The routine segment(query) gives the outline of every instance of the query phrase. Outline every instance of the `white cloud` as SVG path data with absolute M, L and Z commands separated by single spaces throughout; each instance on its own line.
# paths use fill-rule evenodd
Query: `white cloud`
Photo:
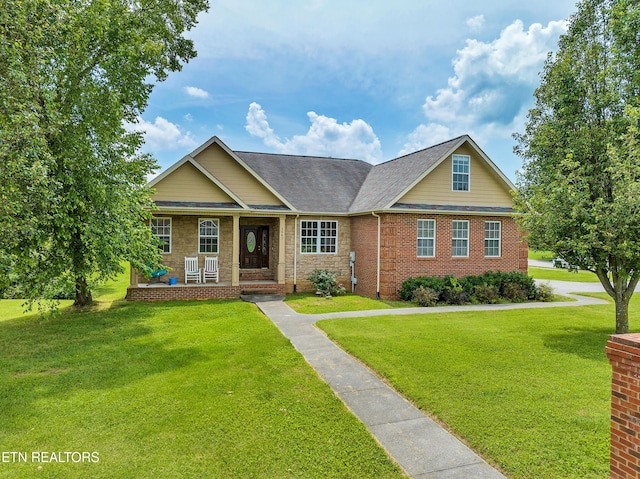
M 362 159 L 374 163 L 380 161 L 381 155 L 381 144 L 372 127 L 363 120 L 359 119 L 353 120 L 349 123 L 338 123 L 336 119 L 310 112 L 307 114 L 311 125 L 306 135 L 296 135 L 290 139 L 281 140 L 270 126 L 265 112 L 260 105 L 254 102 L 250 106 L 246 117 L 247 123 L 245 128 L 251 135 L 262 138 L 266 145 L 283 154 L 312 155 Z
M 397 155 L 399 157 L 427 148 L 451 139 L 462 132 L 455 133 L 447 126 L 432 123 L 427 125 L 420 125 L 409 135 L 407 141 Z
M 136 131 L 140 131 L 144 133 L 146 146 L 152 151 L 173 150 L 184 147 L 194 147 L 198 144 L 189 132 L 183 133 L 177 125 L 163 118 L 158 116 L 153 123 L 147 121 L 138 116 L 136 124 L 130 124 L 126 126 L 129 130 Z
M 466 24 L 472 31 L 476 31 L 480 30 L 483 26 L 485 22 L 485 18 L 483 14 L 473 17 L 469 18 L 466 20 Z
M 209 97 L 209 93 L 206 91 L 202 89 L 196 87 L 190 86 L 186 86 L 188 87 L 184 87 L 184 91 L 190 96 L 196 98 L 205 99 Z
M 453 61 L 455 76 L 449 78 L 447 87 L 438 90 L 437 95 L 428 97 L 423 107 L 428 120 L 446 124 L 469 125 L 477 124 L 486 125 L 508 125 L 520 114 L 523 107 L 529 104 L 547 53 L 555 48 L 559 36 L 566 31 L 566 21 L 552 21 L 545 27 L 535 22 L 526 32 L 521 21 L 517 20 L 502 31 L 499 38 L 489 43 L 469 39 L 465 47 L 457 52 L 457 56 Z

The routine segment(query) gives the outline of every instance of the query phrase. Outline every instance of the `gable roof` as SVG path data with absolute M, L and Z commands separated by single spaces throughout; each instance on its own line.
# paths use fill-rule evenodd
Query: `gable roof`
M 498 168 L 467 134 L 439 144 L 374 166 L 361 160 L 234 151 L 230 150 L 220 139 L 215 136 L 150 182 L 151 187 L 186 162 L 193 164 L 215 184 L 229 194 L 242 209 L 255 209 L 259 206 L 245 204 L 216 178 L 199 165 L 195 157 L 214 143 L 218 145 L 253 177 L 282 201 L 284 209 L 294 212 L 325 214 L 348 214 L 395 209 L 402 210 L 412 205 L 400 205 L 399 200 L 459 148 L 466 143 L 480 156 L 507 189 L 515 189 L 514 185 Z M 438 210 L 439 205 L 413 205 L 414 209 L 429 209 Z M 463 204 L 457 207 L 466 209 Z M 456 207 L 447 207 L 453 211 Z
M 413 186 L 438 164 L 446 158 L 448 152 L 456 149 L 462 142 L 460 137 L 429 148 L 377 165 L 372 170 L 365 181 L 350 209 L 353 212 L 370 211 L 390 208 L 402 194 Z
M 235 152 L 246 164 L 275 189 L 281 193 L 298 211 L 325 213 L 347 213 L 351 204 L 356 197 L 373 166 L 360 160 L 336 159 L 332 158 L 241 152 Z

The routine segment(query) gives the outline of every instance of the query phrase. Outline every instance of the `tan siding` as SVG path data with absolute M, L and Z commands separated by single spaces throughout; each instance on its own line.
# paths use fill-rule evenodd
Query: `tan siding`
M 224 203 L 231 202 L 236 203 L 228 195 L 194 166 L 187 162 L 174 171 L 154 186 L 156 192 L 152 197 L 153 200 L 192 201 L 207 202 L 220 202 Z
M 452 157 L 450 156 L 398 201 L 402 203 L 452 205 L 491 206 L 498 206 L 511 207 L 512 199 L 507 186 L 489 165 L 471 148 L 467 145 L 463 145 L 454 154 L 470 155 L 470 192 L 452 192 Z
M 196 161 L 206 169 L 223 184 L 244 202 L 251 205 L 282 205 L 281 201 L 221 148 L 218 144 L 213 144 L 195 157 Z

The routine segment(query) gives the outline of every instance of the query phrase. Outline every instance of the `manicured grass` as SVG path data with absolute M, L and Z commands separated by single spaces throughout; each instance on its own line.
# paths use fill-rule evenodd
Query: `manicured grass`
M 413 304 L 401 301 L 382 301 L 351 294 L 333 297 L 329 299 L 317 296 L 312 293 L 295 293 L 287 296 L 286 301 L 289 306 L 297 312 L 303 314 L 317 314 L 348 311 L 358 311 L 382 309 L 387 309 L 397 307 L 413 307 Z
M 594 273 L 586 271 L 578 271 L 574 272 L 558 268 L 546 268 L 528 267 L 528 274 L 536 279 L 545 280 L 554 280 L 578 282 L 599 282 L 599 280 Z
M 549 261 L 553 260 L 554 256 L 552 252 L 548 251 L 529 249 L 528 252 L 528 258 L 531 259 L 539 260 L 544 261 Z
M 404 477 L 362 425 L 353 417 L 268 319 L 253 305 L 237 301 L 219 301 L 136 303 L 116 301 L 110 307 L 82 312 L 65 311 L 52 319 L 14 314 L 12 319 L 2 314 L 15 306 L 0 302 L 0 412 L 0 451 L 26 451 L 29 461 L 0 464 L 0 477 L 21 478 L 63 478 L 324 477 Z M 62 452 L 98 452 L 98 463 L 39 463 L 30 461 L 33 451 Z
M 604 351 L 606 341 L 615 328 L 613 304 L 599 306 L 545 310 L 476 312 L 327 320 L 317 323 L 329 336 L 388 380 L 394 387 L 424 410 L 443 421 L 476 450 L 503 469 L 510 478 L 546 479 L 563 478 L 608 478 L 609 429 L 611 370 Z M 630 324 L 636 332 L 640 319 L 639 298 L 634 297 L 630 311 Z

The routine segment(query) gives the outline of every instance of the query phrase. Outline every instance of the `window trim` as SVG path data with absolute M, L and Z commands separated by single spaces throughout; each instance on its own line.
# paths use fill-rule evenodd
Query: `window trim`
M 337 220 L 300 220 L 300 227 L 299 235 L 300 245 L 300 254 L 320 254 L 327 255 L 331 254 L 334 255 L 338 254 L 339 223 Z M 326 236 L 321 235 L 322 229 L 321 223 L 335 223 L 335 236 Z M 322 239 L 332 238 L 335 239 L 335 251 L 319 251 L 322 247 Z M 310 228 L 318 231 L 315 236 L 303 236 L 302 234 L 304 229 L 309 229 L 309 227 L 304 224 L 306 223 L 315 223 L 316 225 Z M 315 247 L 315 251 L 305 251 L 302 249 L 311 247 L 303 244 L 303 239 L 310 239 L 308 238 L 315 239 L 313 246 Z M 334 228 L 328 228 L 333 230 Z
M 452 248 L 451 252 L 453 258 L 468 258 L 470 249 L 470 220 L 452 220 L 452 227 L 451 234 L 452 242 L 451 244 Z M 454 230 L 455 232 L 454 223 L 466 223 L 466 238 L 460 238 L 454 237 Z M 466 255 L 460 255 L 454 254 L 455 249 L 454 244 L 455 240 L 459 241 L 463 240 L 466 241 Z
M 485 223 L 484 254 L 486 258 L 497 258 L 501 257 L 502 252 L 501 248 L 502 244 L 501 238 L 502 232 L 502 222 L 494 220 L 486 220 Z M 498 238 L 487 238 L 487 224 L 498 224 Z M 497 241 L 498 255 L 487 255 L 487 241 Z
M 470 179 L 471 159 L 470 155 L 454 154 L 452 156 L 452 167 L 451 186 L 452 192 L 458 192 L 467 193 L 471 191 Z M 468 172 L 464 173 L 456 172 L 454 167 L 456 158 L 463 158 L 467 160 L 468 168 Z M 466 175 L 467 181 L 467 190 L 459 189 L 454 188 L 455 175 Z
M 198 226 L 197 224 L 198 232 L 198 254 L 220 254 L 220 222 L 218 218 L 203 217 L 198 219 Z M 201 223 L 204 221 L 212 221 L 216 224 L 217 228 L 217 235 L 201 235 Z M 201 245 L 201 238 L 217 238 L 217 251 L 202 251 Z
M 169 228 L 168 241 L 164 243 L 168 245 L 168 251 L 164 251 L 164 249 L 160 248 L 160 254 L 171 254 L 172 250 L 172 217 L 151 217 L 149 225 L 150 226 L 152 235 L 159 239 L 168 235 L 160 235 L 154 232 L 154 228 L 153 221 L 156 220 L 169 220 L 169 225 L 168 223 Z M 167 227 L 164 224 L 163 227 Z M 157 226 L 154 227 L 157 228 Z
M 416 250 L 416 254 L 418 258 L 434 258 L 436 255 L 436 219 L 417 219 L 417 233 Z M 430 255 L 420 255 L 420 240 L 433 240 L 433 247 L 432 245 L 433 253 Z M 431 222 L 433 225 L 432 229 L 433 231 L 433 237 L 425 236 L 421 237 L 419 233 L 420 233 L 420 222 Z

